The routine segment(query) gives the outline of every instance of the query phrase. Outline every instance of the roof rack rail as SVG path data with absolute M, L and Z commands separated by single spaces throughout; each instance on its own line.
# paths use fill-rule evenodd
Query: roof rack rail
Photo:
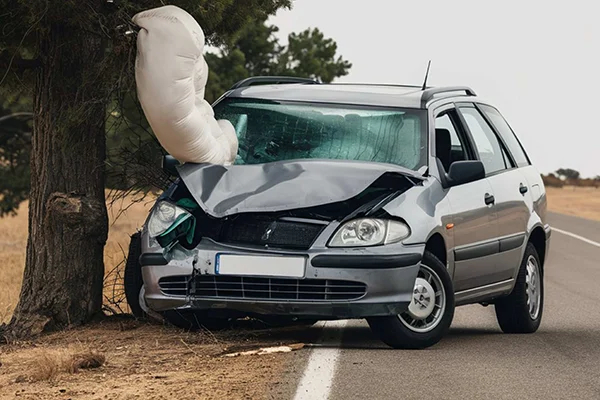
M 422 90 L 422 86 L 420 85 L 399 84 L 387 83 L 374 83 L 352 82 L 333 82 L 329 84 L 332 85 L 338 85 L 342 86 L 347 85 L 370 86 L 371 86 L 394 87 L 416 89 Z
M 453 86 L 451 87 L 447 87 L 429 88 L 423 91 L 421 98 L 421 106 L 425 107 L 427 103 L 433 99 L 437 94 L 456 92 L 465 92 L 465 96 L 476 96 L 475 91 L 468 87 L 464 86 Z
M 250 77 L 242 80 L 234 84 L 230 89 L 231 90 L 258 85 L 269 84 L 319 84 L 319 82 L 315 80 L 310 78 L 306 78 L 285 76 L 258 76 L 254 77 Z

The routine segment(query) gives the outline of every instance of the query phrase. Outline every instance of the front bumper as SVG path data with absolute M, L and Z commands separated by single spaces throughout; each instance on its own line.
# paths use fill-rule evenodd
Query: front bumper
M 177 247 L 163 257 L 161 247 L 151 247 L 146 230 L 142 234 L 142 255 L 140 259 L 144 284 L 144 295 L 147 306 L 154 311 L 163 311 L 177 309 L 202 310 L 214 313 L 224 313 L 276 315 L 287 315 L 303 317 L 318 317 L 322 319 L 351 318 L 361 318 L 371 316 L 395 315 L 405 311 L 412 297 L 412 293 L 425 245 L 409 245 L 397 244 L 367 248 L 335 249 L 319 246 L 303 251 L 286 251 L 256 247 L 224 245 L 205 238 L 195 249 L 190 251 Z M 184 292 L 180 295 L 165 294 L 158 282 L 163 278 L 187 276 L 200 276 L 204 279 L 211 277 L 224 277 L 215 273 L 215 260 L 218 253 L 253 255 L 273 255 L 302 256 L 306 258 L 305 275 L 300 280 L 324 281 L 329 280 L 357 282 L 364 284 L 366 289 L 361 297 L 349 300 L 318 300 L 235 298 L 224 296 L 199 296 Z

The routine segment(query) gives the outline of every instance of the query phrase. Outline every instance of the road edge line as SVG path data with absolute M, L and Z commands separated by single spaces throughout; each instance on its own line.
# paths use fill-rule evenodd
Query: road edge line
M 566 231 L 553 227 L 552 226 L 552 231 L 555 231 L 560 233 L 577 239 L 600 248 L 600 243 L 594 241 L 586 238 L 582 236 Z
M 341 345 L 343 330 L 349 322 L 346 320 L 328 321 L 323 322 L 323 333 L 319 342 L 326 343 L 328 347 L 316 347 L 312 349 L 309 359 L 295 393 L 294 400 L 309 400 L 328 399 L 333 386 L 333 381 L 337 364 L 341 351 Z

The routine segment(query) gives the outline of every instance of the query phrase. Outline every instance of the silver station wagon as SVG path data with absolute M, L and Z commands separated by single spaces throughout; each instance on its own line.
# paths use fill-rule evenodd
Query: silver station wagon
M 255 77 L 239 82 L 213 105 L 216 117 L 233 123 L 239 139 L 239 151 L 235 165 L 182 164 L 166 156 L 163 167 L 174 176 L 173 185 L 158 198 L 141 232 L 132 236 L 125 281 L 127 297 L 135 316 L 156 315 L 182 328 L 212 327 L 246 316 L 280 323 L 338 319 L 365 318 L 380 340 L 395 348 L 425 348 L 438 342 L 450 327 L 456 306 L 477 303 L 494 305 L 500 328 L 507 333 L 536 332 L 542 319 L 544 266 L 551 232 L 546 220 L 546 196 L 542 180 L 511 128 L 496 108 L 478 98 L 472 89 L 465 87 L 427 88 L 397 85 L 320 84 L 308 79 L 280 77 Z

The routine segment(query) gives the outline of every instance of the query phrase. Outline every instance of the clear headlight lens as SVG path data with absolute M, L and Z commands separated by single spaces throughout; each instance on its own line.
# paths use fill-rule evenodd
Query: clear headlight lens
M 329 242 L 330 247 L 360 247 L 394 243 L 407 238 L 410 234 L 410 229 L 405 223 L 397 221 L 368 218 L 364 218 L 345 222 L 337 231 Z
M 188 211 L 173 204 L 165 201 L 161 201 L 156 206 L 152 212 L 147 224 L 148 232 L 151 238 L 155 238 L 164 234 L 173 229 L 192 216 Z

